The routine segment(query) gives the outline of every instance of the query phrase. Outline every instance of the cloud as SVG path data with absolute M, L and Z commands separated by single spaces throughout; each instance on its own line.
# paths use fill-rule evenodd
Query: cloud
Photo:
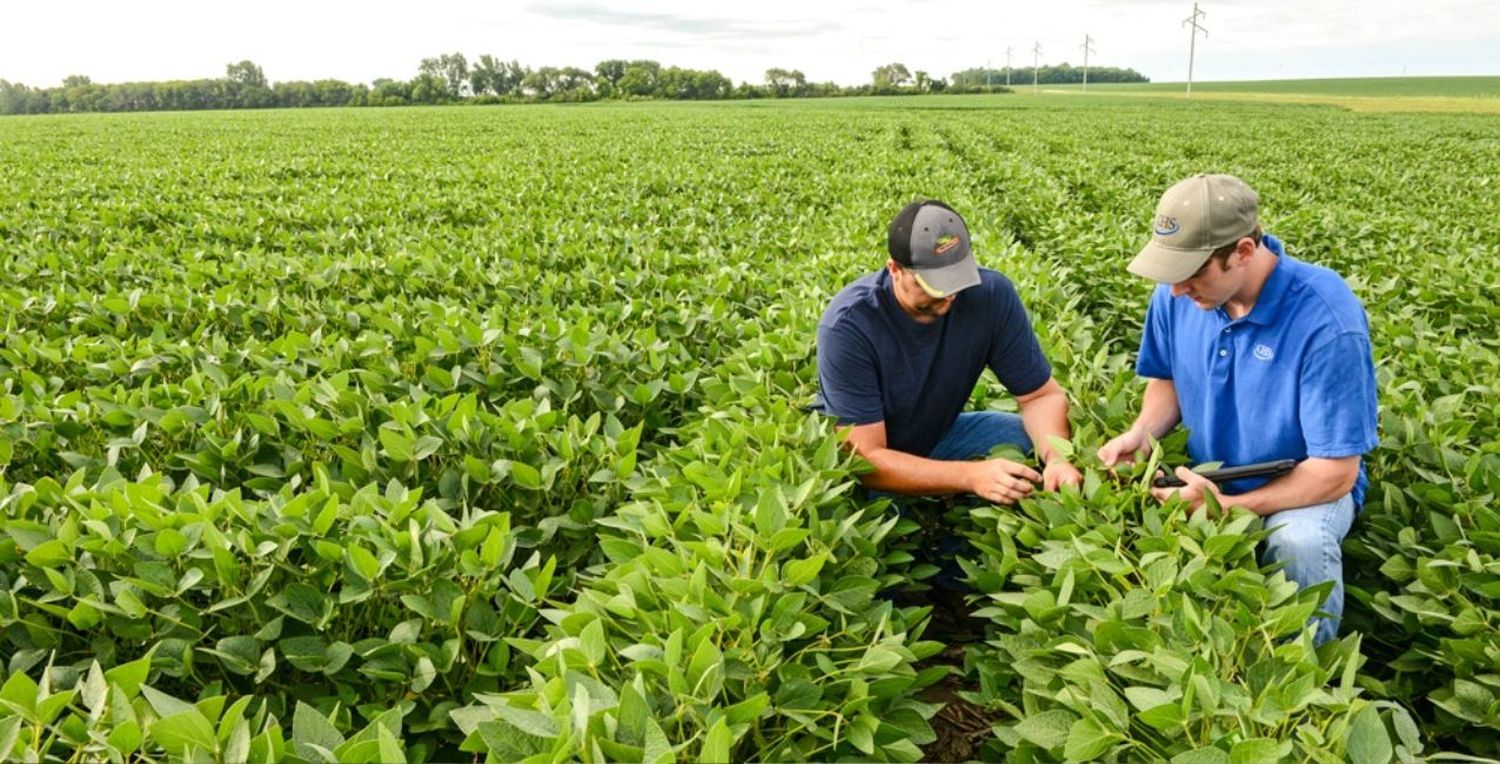
M 534 3 L 527 7 L 527 12 L 536 16 L 571 22 L 586 22 L 618 28 L 629 27 L 698 38 L 738 42 L 753 38 L 771 38 L 780 39 L 817 36 L 845 31 L 843 23 L 837 20 L 716 18 L 676 13 L 633 10 L 586 3 Z

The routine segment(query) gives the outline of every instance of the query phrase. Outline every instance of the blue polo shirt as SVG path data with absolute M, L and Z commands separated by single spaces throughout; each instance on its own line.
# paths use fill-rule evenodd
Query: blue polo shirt
M 856 280 L 835 296 L 819 322 L 817 336 L 818 394 L 812 408 L 837 417 L 841 424 L 859 425 L 885 422 L 888 448 L 926 457 L 952 426 L 967 403 L 983 370 L 990 367 L 1010 393 L 1021 396 L 1039 388 L 1051 378 L 1051 367 L 1039 345 L 1019 296 L 1009 279 L 996 271 L 980 268 L 981 283 L 958 293 L 948 312 L 934 323 L 921 325 L 904 312 L 896 300 L 888 270 L 882 270 Z
M 1158 285 L 1149 305 L 1137 367 L 1138 375 L 1174 381 L 1184 426 L 1189 430 L 1188 451 L 1194 462 L 1216 461 L 1233 466 L 1280 459 L 1332 458 L 1362 455 L 1378 444 L 1376 385 L 1367 317 L 1361 304 L 1338 273 L 1286 256 L 1281 241 L 1266 235 L 1264 244 L 1279 257 L 1250 313 L 1233 321 L 1222 308 L 1203 311 L 1186 296 L 1172 297 L 1170 285 Z M 1267 483 L 1267 477 L 1226 483 L 1226 493 L 1242 493 Z M 1352 497 L 1360 507 L 1368 484 L 1362 459 Z

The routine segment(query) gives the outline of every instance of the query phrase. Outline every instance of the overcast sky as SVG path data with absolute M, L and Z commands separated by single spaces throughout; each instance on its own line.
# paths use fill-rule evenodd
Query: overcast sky
M 228 62 L 250 59 L 259 64 L 271 81 L 327 78 L 366 83 L 380 77 L 410 79 L 422 57 L 460 51 L 472 61 L 484 52 L 525 64 L 591 67 L 606 58 L 650 58 L 669 65 L 718 70 L 737 81 L 760 82 L 767 67 L 800 68 L 810 80 L 852 85 L 868 81 L 873 67 L 895 61 L 941 78 L 973 66 L 1005 66 L 1007 47 L 1016 66 L 1029 65 L 1039 43 L 1042 64 L 1081 63 L 1085 33 L 1095 40 L 1089 63 L 1134 68 L 1156 81 L 1182 81 L 1187 70 L 1190 0 L 1039 0 L 1023 3 L 983 0 L 764 0 L 729 5 L 675 0 L 564 0 L 560 2 L 455 0 L 334 2 L 278 0 L 228 3 L 212 0 L 4 0 L 0 7 L 0 78 L 35 86 L 54 86 L 69 74 L 84 74 L 99 82 L 221 77 Z M 1422 75 L 1500 74 L 1500 1 L 1458 0 L 1343 2 L 1336 0 L 1201 0 L 1208 37 L 1198 39 L 1195 80 Z

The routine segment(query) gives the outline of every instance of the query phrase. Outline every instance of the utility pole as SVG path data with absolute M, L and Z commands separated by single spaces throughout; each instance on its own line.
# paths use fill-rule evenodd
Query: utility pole
M 1006 52 L 1006 85 L 1008 89 L 1011 84 L 1011 61 L 1013 50 L 1009 45 Z
M 1191 88 L 1192 84 L 1196 36 L 1200 30 L 1206 38 L 1209 32 L 1198 23 L 1199 18 L 1206 17 L 1206 13 L 1200 10 L 1195 1 L 1192 16 L 1183 21 L 1183 26 L 1192 26 L 1192 32 L 1190 39 L 1190 55 L 1186 95 L 1187 99 L 1191 97 Z
M 1038 93 L 1038 83 L 1039 59 L 1041 52 L 1041 47 L 1038 40 L 1034 45 L 1033 54 L 1034 52 L 1033 79 L 1033 90 L 1034 94 Z
M 1092 39 L 1086 32 L 1085 40 L 1082 46 L 1084 54 L 1083 79 L 1082 89 L 1086 93 L 1088 78 L 1088 66 L 1089 54 L 1098 52 L 1092 49 Z
M 987 57 L 986 64 L 986 89 L 988 90 L 992 88 L 992 71 L 991 60 Z

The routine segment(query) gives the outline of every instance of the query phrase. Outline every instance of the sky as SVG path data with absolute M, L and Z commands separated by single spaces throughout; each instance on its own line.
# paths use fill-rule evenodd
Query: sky
M 228 3 L 217 0 L 3 0 L 0 4 L 0 79 L 43 87 L 57 86 L 68 75 L 83 74 L 98 83 L 223 77 L 227 63 L 248 59 L 260 65 L 270 81 L 330 78 L 367 83 L 378 78 L 411 78 L 422 58 L 459 51 L 472 61 L 483 53 L 529 65 L 593 67 L 600 60 L 649 58 L 668 65 L 717 70 L 734 80 L 760 83 L 767 68 L 799 69 L 810 81 L 864 84 L 875 67 L 896 61 L 939 78 L 972 67 L 1013 65 L 1082 63 L 1085 35 L 1093 40 L 1089 64 L 1133 68 L 1155 81 L 1181 81 L 1187 78 L 1191 0 L 845 0 L 768 0 L 731 4 L 676 0 L 427 0 L 423 2 L 286 0 Z M 1500 1 L 1444 0 L 1351 3 L 1338 0 L 1200 0 L 1207 35 L 1196 38 L 1195 81 L 1297 78 L 1500 74 Z

